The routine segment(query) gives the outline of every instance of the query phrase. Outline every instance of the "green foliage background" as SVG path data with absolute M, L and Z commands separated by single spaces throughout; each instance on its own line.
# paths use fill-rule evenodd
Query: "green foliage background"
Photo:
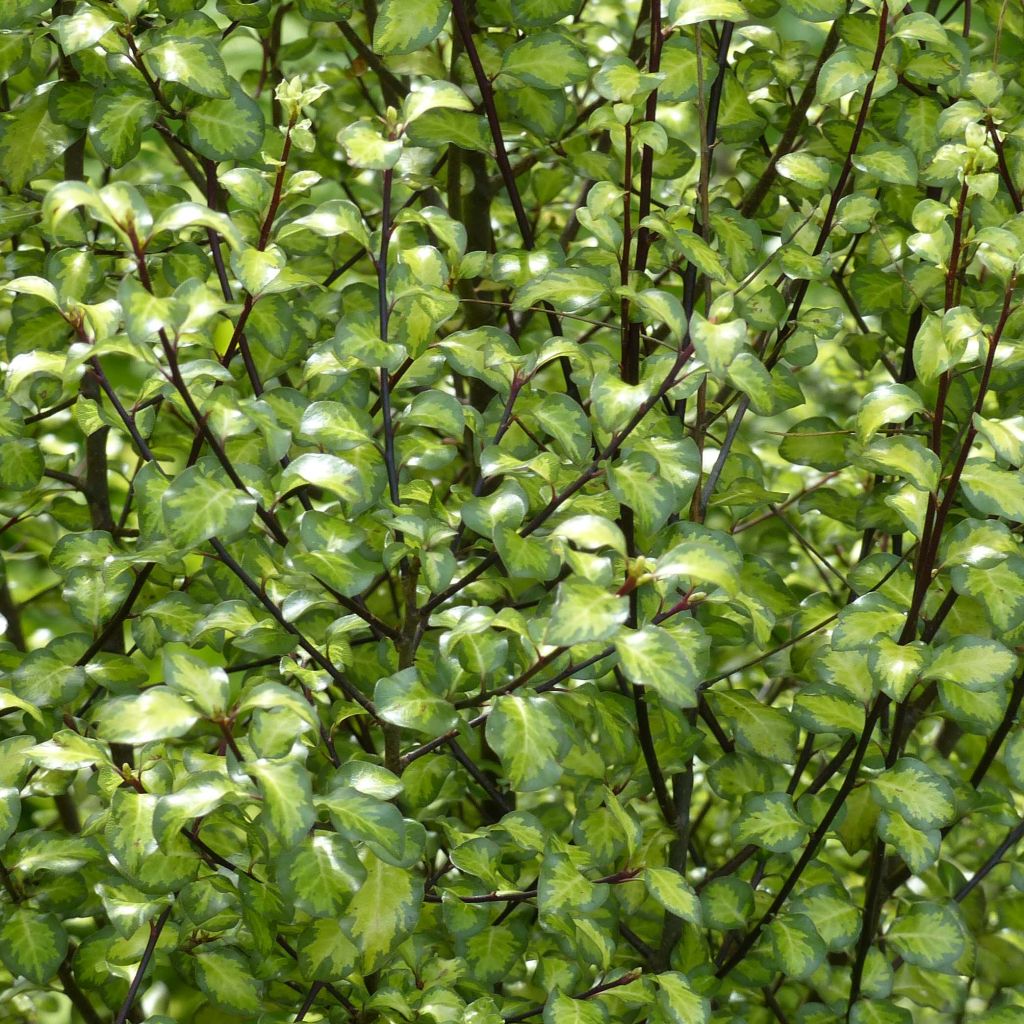
M 1024 1018 L 1024 873 L 1016 857 L 1024 807 L 1024 551 L 1024 322 L 1017 276 L 1024 253 L 1024 13 L 1017 0 L 644 0 L 216 0 L 1 0 L 0 14 L 0 618 L 0 1020 L 16 1022 L 425 1022 L 429 1024 L 766 1024 L 1019 1024 Z

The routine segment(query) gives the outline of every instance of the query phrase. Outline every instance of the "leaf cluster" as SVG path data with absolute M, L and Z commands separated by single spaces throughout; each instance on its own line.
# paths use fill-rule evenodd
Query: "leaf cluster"
M 0 1019 L 67 1024 L 322 1020 L 363 1024 L 739 1024 L 1017 1024 L 1024 1019 L 1024 875 L 1015 856 L 1024 831 L 1024 474 L 1024 202 L 1024 12 L 1000 0 L 447 0 L 6 0 L 0 4 L 0 935 Z

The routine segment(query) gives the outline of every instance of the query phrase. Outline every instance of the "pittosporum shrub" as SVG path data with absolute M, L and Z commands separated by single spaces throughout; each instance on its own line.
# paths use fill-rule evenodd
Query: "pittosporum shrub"
M 667 0 L 216 0 L 5 0 L 0 6 L 0 325 L 0 610 L 7 626 L 0 652 L 0 1019 L 15 1022 L 423 1022 L 427 1024 L 765 1024 L 1017 1024 L 1024 1019 L 1024 871 L 1014 860 L 1024 809 L 1021 651 L 1024 646 L 1024 362 L 1019 268 L 1024 255 L 1024 14 L 1018 0 Z

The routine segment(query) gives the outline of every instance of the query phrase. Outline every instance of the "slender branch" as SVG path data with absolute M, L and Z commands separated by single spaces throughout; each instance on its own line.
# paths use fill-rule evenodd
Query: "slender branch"
M 138 993 L 139 988 L 151 961 L 162 931 L 171 913 L 172 906 L 168 905 L 161 913 L 155 922 L 150 924 L 150 935 L 141 960 L 132 981 L 127 994 L 115 1019 L 113 1024 L 125 1024 Z
M 296 1024 L 304 1020 L 308 1011 L 312 1008 L 317 996 L 324 986 L 325 982 L 320 981 L 313 982 L 303 1003 L 295 1018 Z
M 257 247 L 261 251 L 265 250 L 269 242 L 272 228 L 281 203 L 285 177 L 292 144 L 292 133 L 295 123 L 294 115 L 290 120 L 286 130 L 284 142 L 271 197 L 265 218 L 261 227 Z
M 846 190 L 853 168 L 853 159 L 858 149 L 865 127 L 885 48 L 889 9 L 888 3 L 883 0 L 879 14 L 879 25 L 875 51 L 872 64 L 872 77 L 865 87 L 860 108 L 844 161 L 835 187 L 832 193 L 812 255 L 820 255 L 828 242 L 837 208 Z M 809 280 L 799 282 L 784 331 L 796 319 L 809 286 Z
M 954 901 L 961 902 L 980 884 L 1024 836 L 1024 819 L 1009 831 L 1007 835 L 982 866 L 953 896 Z
M 701 132 L 701 173 L 704 184 L 698 188 L 706 194 L 706 181 L 703 176 L 710 173 L 710 161 L 717 142 L 719 111 L 729 53 L 734 27 L 733 22 L 726 22 L 722 30 L 717 53 L 717 73 L 708 95 L 706 119 Z M 697 266 L 690 260 L 684 273 L 683 305 L 687 321 L 692 317 L 696 305 L 697 285 Z M 703 238 L 709 226 L 705 222 L 700 209 L 707 204 L 699 196 L 693 215 L 693 232 Z M 698 74 L 698 88 L 702 90 L 703 86 L 702 78 Z M 702 46 L 698 36 L 697 47 Z
M 113 616 L 107 623 L 99 634 L 77 661 L 77 665 L 84 666 L 98 653 L 106 648 L 110 639 L 117 635 L 119 630 L 131 613 L 133 607 L 155 566 L 155 563 L 145 563 L 137 572 L 130 590 Z
M 24 421 L 26 425 L 37 423 L 73 406 L 78 401 L 78 396 L 75 395 L 43 411 L 27 416 Z
M 458 31 L 473 70 L 476 83 L 480 92 L 495 152 L 495 157 L 515 218 L 525 248 L 532 251 L 535 247 L 535 238 L 533 229 L 523 203 L 514 172 L 508 157 L 494 96 L 493 86 L 483 66 L 472 32 L 472 27 L 464 0 L 452 0 L 452 11 Z M 576 403 L 581 403 L 581 396 L 571 376 L 572 368 L 568 358 L 563 356 L 559 361 L 565 382 L 566 392 Z M 563 334 L 561 325 L 549 306 L 545 308 L 551 333 L 559 337 Z
M 399 105 L 403 96 L 407 91 L 406 85 L 389 70 L 352 27 L 347 18 L 341 18 L 336 23 L 342 35 L 358 54 L 374 72 L 378 78 L 387 103 L 395 106 Z
M 92 1005 L 88 997 L 79 986 L 70 965 L 69 958 L 64 961 L 58 970 L 58 976 L 65 993 L 78 1013 L 86 1024 L 101 1024 L 101 1018 Z
M 800 856 L 766 911 L 741 939 L 733 952 L 716 970 L 716 977 L 724 978 L 742 961 L 758 939 L 765 926 L 773 920 L 788 898 L 803 872 L 813 859 L 822 841 L 855 785 L 858 773 L 870 743 L 874 728 L 888 704 L 888 698 L 881 693 L 875 700 L 866 718 L 861 735 L 845 777 L 820 822 L 811 835 Z
M 970 783 L 976 790 L 986 775 L 1004 741 L 1014 726 L 1018 711 L 1024 698 L 1024 675 L 1019 675 L 1013 682 L 1010 700 L 998 727 L 989 739 L 983 753 L 971 775 Z
M 383 172 L 383 184 L 379 255 L 377 261 L 379 327 L 380 337 L 386 344 L 388 340 L 389 308 L 387 285 L 387 264 L 392 227 L 391 220 L 391 205 L 393 170 L 389 168 Z M 390 379 L 388 368 L 381 366 L 379 374 L 379 385 L 384 434 L 384 456 L 391 504 L 396 505 L 400 503 L 398 472 L 395 449 L 393 414 L 391 406 Z
M 738 431 L 750 403 L 749 399 L 745 394 L 739 402 L 735 413 L 727 431 L 725 439 L 710 473 L 700 493 L 699 512 L 702 520 L 732 447 L 737 437 Z
M 646 270 L 651 240 L 651 232 L 642 222 L 650 213 L 652 206 L 654 150 L 645 143 L 641 157 L 638 219 L 642 223 L 637 233 L 635 263 L 634 268 L 638 275 Z M 659 74 L 663 41 L 661 5 L 660 0 L 650 5 L 650 36 L 647 71 L 651 74 Z M 648 96 L 645 107 L 645 120 L 652 124 L 657 122 L 658 90 L 654 88 Z M 626 175 L 628 188 L 632 175 Z M 627 144 L 627 156 L 630 149 Z
M 356 702 L 374 718 L 378 718 L 376 706 L 349 682 L 346 676 L 301 633 L 284 615 L 282 611 L 266 594 L 263 589 L 231 555 L 219 540 L 212 538 L 210 542 L 219 558 L 260 602 L 284 630 L 295 637 L 299 644 L 319 667 L 328 673 L 345 694 L 347 698 Z
M 487 775 L 469 756 L 454 737 L 450 737 L 447 742 L 451 752 L 487 794 L 504 815 L 513 809 L 506 795 L 502 793 Z
M 570 484 L 552 498 L 550 502 L 519 530 L 519 535 L 524 538 L 536 531 L 560 508 L 574 495 L 601 472 L 602 464 L 611 460 L 617 455 L 625 441 L 645 418 L 648 414 L 679 381 L 681 371 L 693 352 L 692 344 L 688 344 L 681 348 L 673 365 L 659 387 L 638 407 L 625 426 L 613 435 L 610 441 L 585 470 Z M 497 552 L 492 551 L 471 570 L 425 603 L 422 610 L 424 616 L 467 587 L 498 562 Z
M 615 988 L 629 984 L 641 976 L 642 971 L 634 970 L 613 981 L 599 984 L 571 998 L 578 1000 L 584 1000 Z M 505 1024 L 515 1024 L 543 1013 L 545 1007 L 539 1006 L 504 1018 Z
M 813 70 L 797 102 L 792 108 L 785 129 L 763 172 L 743 200 L 739 211 L 743 216 L 750 217 L 756 212 L 777 178 L 779 160 L 793 150 L 798 135 L 805 126 L 807 112 L 816 95 L 818 78 L 822 67 L 835 50 L 839 42 L 838 20 L 832 24 Z
M 1004 143 L 991 117 L 986 119 L 986 125 L 997 156 L 999 171 L 1011 200 L 1012 205 L 1017 213 L 1024 212 L 1024 205 L 1019 191 L 1013 179 L 1006 157 Z

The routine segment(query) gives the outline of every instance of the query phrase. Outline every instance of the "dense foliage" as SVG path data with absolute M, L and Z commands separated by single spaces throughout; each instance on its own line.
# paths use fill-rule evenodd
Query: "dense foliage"
M 1020 1024 L 1024 1019 L 1024 870 L 1013 862 L 1024 810 L 1024 550 L 1024 318 L 1017 272 L 1024 257 L 1024 14 L 1018 0 L 611 0 L 74 0 L 0 2 L 0 614 L 0 1020 L 31 1022 L 379 1021 L 436 1024 L 728 1024 Z

